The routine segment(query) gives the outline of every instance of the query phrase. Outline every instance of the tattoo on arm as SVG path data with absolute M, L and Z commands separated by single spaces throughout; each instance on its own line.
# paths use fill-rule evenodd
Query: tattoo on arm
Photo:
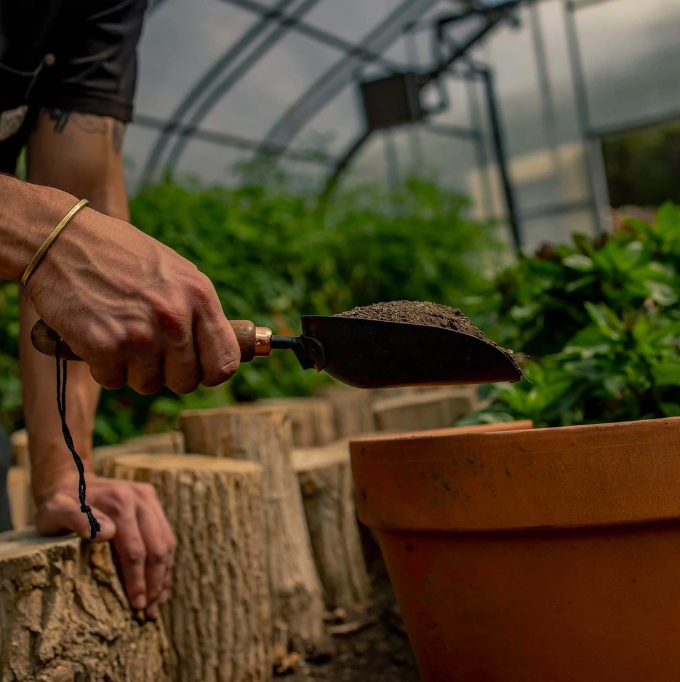
M 59 133 L 63 132 L 70 123 L 83 132 L 90 134 L 106 134 L 108 130 L 107 120 L 103 117 L 89 114 L 85 114 L 59 109 L 45 109 L 46 113 L 53 125 L 54 132 Z
M 118 155 L 122 152 L 124 142 L 125 128 L 125 124 L 118 120 L 113 120 L 112 127 L 112 142 L 114 153 Z

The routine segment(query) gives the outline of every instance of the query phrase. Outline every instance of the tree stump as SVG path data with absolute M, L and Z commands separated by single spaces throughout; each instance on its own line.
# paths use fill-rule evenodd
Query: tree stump
M 101 446 L 93 449 L 93 461 L 95 473 L 102 475 L 105 468 L 105 462 L 114 457 L 124 454 L 181 454 L 186 452 L 183 432 L 178 431 L 143 435 L 115 445 Z
M 330 401 L 320 397 L 310 398 L 286 398 L 261 401 L 261 405 L 270 405 L 282 408 L 291 422 L 293 447 L 310 447 L 323 446 L 337 439 L 333 406 Z
M 309 532 L 317 568 L 321 579 L 326 605 L 329 610 L 340 608 L 350 611 L 361 611 L 367 606 L 370 594 L 370 584 L 363 555 L 354 499 L 348 438 L 320 448 L 295 449 L 292 455 L 293 467 L 298 474 Z
M 23 468 L 29 470 L 30 466 L 28 444 L 28 437 L 25 428 L 12 433 L 10 436 L 10 441 L 12 449 L 13 463 L 15 465 Z
M 168 682 L 167 641 L 160 621 L 145 621 L 134 617 L 116 572 L 108 544 L 87 543 L 73 536 L 58 539 L 42 537 L 30 531 L 3 533 L 0 538 L 0 656 L 3 682 L 71 682 L 77 680 L 97 682 Z
M 324 610 L 320 582 L 314 562 L 297 476 L 291 465 L 292 438 L 290 422 L 281 407 L 257 404 L 208 410 L 194 410 L 181 413 L 180 418 L 188 449 L 218 456 L 245 459 L 261 464 L 264 468 L 264 489 L 270 588 L 274 629 L 274 641 L 278 647 L 283 641 L 299 653 L 323 646 L 326 640 L 323 622 Z
M 375 391 L 337 386 L 332 386 L 320 390 L 317 395 L 329 401 L 333 408 L 336 437 L 339 439 L 372 432 L 375 428 L 372 405 Z
M 176 535 L 177 541 L 171 598 L 162 611 L 171 644 L 174 678 L 179 682 L 264 682 L 270 678 L 271 666 L 270 648 L 271 626 L 262 486 L 262 467 L 255 463 L 210 457 L 171 455 L 131 455 L 116 456 L 105 464 L 106 474 L 112 477 L 153 484 Z
M 373 407 L 376 426 L 378 431 L 387 431 L 408 432 L 450 427 L 458 419 L 472 411 L 473 401 L 470 391 L 466 389 L 462 389 L 455 388 L 437 388 L 426 391 L 415 392 L 376 401 Z
M 24 530 L 33 524 L 35 509 L 31 493 L 29 472 L 24 468 L 17 466 L 11 466 L 7 473 L 7 489 L 12 525 L 15 530 Z
M 8 471 L 7 478 L 7 489 L 13 526 L 15 530 L 23 530 L 32 525 L 35 511 L 30 484 L 30 464 L 27 432 L 24 428 L 11 434 L 10 439 L 12 450 L 13 464 Z

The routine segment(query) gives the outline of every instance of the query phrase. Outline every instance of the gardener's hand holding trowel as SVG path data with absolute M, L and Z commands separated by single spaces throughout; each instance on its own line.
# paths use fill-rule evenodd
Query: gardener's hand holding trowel
M 127 381 L 141 393 L 154 392 L 164 384 L 180 394 L 193 390 L 200 382 L 213 386 L 229 379 L 239 366 L 240 350 L 210 282 L 190 262 L 125 222 L 86 208 L 79 211 L 53 242 L 28 279 L 25 289 L 37 312 L 90 364 L 73 363 L 69 371 L 68 420 L 76 447 L 84 462 L 87 473 L 87 500 L 101 526 L 98 540 L 112 540 L 119 558 L 127 592 L 134 607 L 153 610 L 167 598 L 176 541 L 153 489 L 146 485 L 97 477 L 91 470 L 91 440 L 98 390 L 87 374 L 107 388 L 118 388 Z M 37 316 L 30 306 L 22 305 L 21 346 L 27 424 L 31 438 L 32 487 L 37 508 L 35 523 L 39 531 L 50 534 L 70 530 L 88 538 L 90 530 L 77 498 L 78 476 L 62 437 L 55 403 L 54 360 L 35 352 L 30 343 L 30 329 Z M 30 261 L 78 199 L 64 192 L 25 183 L 0 174 L 0 278 L 20 282 Z
M 228 380 L 238 368 L 240 352 L 234 333 L 223 312 L 213 285 L 195 266 L 175 252 L 127 223 L 85 208 L 80 211 L 50 248 L 25 287 L 37 312 L 88 364 L 93 378 L 106 389 L 118 389 L 126 383 L 142 394 L 156 393 L 163 385 L 180 394 L 192 392 L 200 384 L 215 386 Z M 67 194 L 50 190 L 52 204 L 43 207 L 45 216 L 33 230 L 35 251 L 60 217 L 77 201 Z

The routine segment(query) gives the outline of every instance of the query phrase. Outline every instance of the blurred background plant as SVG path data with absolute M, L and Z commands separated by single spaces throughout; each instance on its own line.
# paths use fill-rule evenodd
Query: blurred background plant
M 503 251 L 494 239 L 495 226 L 466 219 L 467 200 L 427 179 L 408 179 L 397 191 L 388 191 L 378 184 L 343 192 L 320 214 L 316 196 L 299 179 L 285 175 L 275 166 L 259 165 L 242 168 L 243 182 L 238 188 L 206 187 L 196 182 L 166 182 L 143 189 L 131 202 L 132 223 L 193 261 L 213 281 L 228 318 L 248 319 L 273 328 L 276 333 L 298 333 L 301 315 L 334 313 L 381 300 L 404 299 L 431 300 L 460 307 L 464 294 L 491 292 L 491 267 Z M 325 378 L 313 372 L 303 372 L 291 353 L 276 353 L 269 360 L 243 365 L 230 384 L 181 397 L 165 392 L 158 396 L 142 397 L 127 389 L 103 393 L 96 423 L 96 443 L 114 443 L 142 432 L 169 429 L 180 409 L 216 406 L 230 402 L 310 394 Z M 5 428 L 12 430 L 21 426 L 20 387 L 17 360 L 17 287 L 6 283 L 0 290 L 0 397 Z
M 460 423 L 492 422 L 518 418 L 532 418 L 538 427 L 680 416 L 680 209 L 669 203 L 660 208 L 654 226 L 632 218 L 612 234 L 593 239 L 574 234 L 571 245 L 545 246 L 533 257 L 523 257 L 518 264 L 495 277 L 495 295 L 472 301 L 484 328 L 495 335 L 501 343 L 529 355 L 525 381 L 511 385 L 499 385 L 489 388 L 490 406 Z

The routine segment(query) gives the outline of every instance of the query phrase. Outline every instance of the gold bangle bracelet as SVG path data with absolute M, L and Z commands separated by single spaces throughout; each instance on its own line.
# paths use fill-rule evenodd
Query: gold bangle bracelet
M 28 280 L 43 258 L 49 248 L 63 230 L 80 210 L 89 204 L 88 199 L 83 199 L 74 206 L 59 223 L 45 241 L 34 256 L 26 268 L 20 281 L 21 285 L 25 287 Z

